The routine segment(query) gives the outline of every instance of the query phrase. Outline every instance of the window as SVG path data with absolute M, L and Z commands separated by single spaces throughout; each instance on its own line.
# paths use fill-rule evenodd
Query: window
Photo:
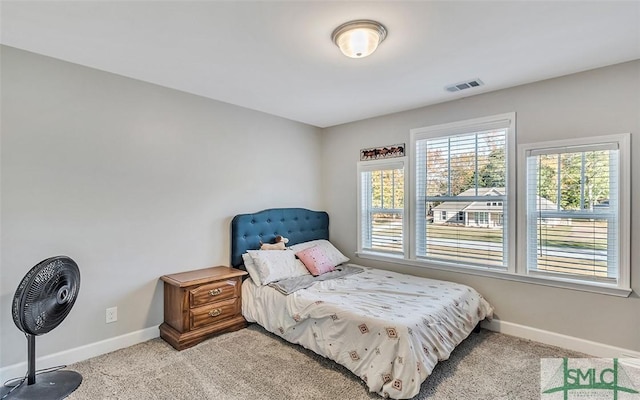
M 477 212 L 476 215 L 476 223 L 479 225 L 488 225 L 489 221 L 488 216 L 488 212 Z
M 389 162 L 380 160 L 383 162 L 373 161 L 359 162 L 360 187 L 359 192 L 359 219 L 360 223 L 359 236 L 359 251 L 379 253 L 394 253 L 400 255 L 404 254 L 404 244 L 405 184 L 404 161 Z
M 447 213 L 446 211 L 442 211 L 441 214 L 441 219 L 442 221 L 446 221 L 447 219 Z
M 526 163 L 526 269 L 528 274 L 577 281 L 588 281 L 618 287 L 628 287 L 628 261 L 621 251 L 621 246 L 628 235 L 627 212 L 620 206 L 629 202 L 623 195 L 629 187 L 621 178 L 621 166 L 626 156 L 623 152 L 623 136 L 618 135 L 588 141 L 580 140 L 542 143 L 525 149 Z
M 497 116 L 419 129 L 412 131 L 412 146 L 415 151 L 415 217 L 415 258 L 432 263 L 450 263 L 459 266 L 505 270 L 508 266 L 510 244 L 508 233 L 510 225 L 489 224 L 489 209 L 497 222 L 509 209 L 509 165 L 513 156 L 510 149 L 513 141 L 515 114 L 504 114 Z M 426 223 L 426 213 L 430 210 L 454 213 L 455 219 L 447 222 L 443 220 Z M 476 217 L 475 222 L 466 219 Z M 504 205 L 497 207 L 499 201 Z

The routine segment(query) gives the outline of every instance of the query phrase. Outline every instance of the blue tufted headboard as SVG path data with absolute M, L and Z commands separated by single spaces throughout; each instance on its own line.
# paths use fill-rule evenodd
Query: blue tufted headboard
M 289 239 L 288 246 L 299 243 L 319 239 L 329 239 L 329 218 L 327 212 L 316 211 L 300 208 L 277 208 L 260 211 L 256 213 L 235 215 L 231 223 L 231 265 L 236 268 L 244 269 L 242 255 L 248 250 L 259 249 L 261 240 L 264 243 L 272 243 L 276 235 L 280 235 Z

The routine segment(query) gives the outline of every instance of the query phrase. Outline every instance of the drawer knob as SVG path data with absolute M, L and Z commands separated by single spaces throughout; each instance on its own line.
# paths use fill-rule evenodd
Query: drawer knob
M 212 296 L 216 296 L 222 293 L 222 289 L 220 288 L 215 288 L 217 289 L 209 290 L 209 294 Z
M 222 314 L 222 310 L 220 309 L 213 309 L 207 314 L 212 317 L 216 317 Z

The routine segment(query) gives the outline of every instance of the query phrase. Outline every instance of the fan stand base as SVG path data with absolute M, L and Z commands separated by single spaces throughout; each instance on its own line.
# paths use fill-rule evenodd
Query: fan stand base
M 82 376 L 75 371 L 56 371 L 44 373 L 37 375 L 35 384 L 28 385 L 26 379 L 20 387 L 16 389 L 8 396 L 7 400 L 22 399 L 60 400 L 67 397 L 78 388 L 82 381 Z M 0 390 L 0 397 L 11 389 L 3 387 Z

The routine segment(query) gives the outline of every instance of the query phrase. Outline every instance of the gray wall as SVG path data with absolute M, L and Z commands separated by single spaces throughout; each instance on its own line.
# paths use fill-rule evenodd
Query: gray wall
M 161 324 L 162 320 L 162 287 L 157 279 L 163 274 L 229 263 L 229 228 L 232 215 L 273 207 L 306 207 L 321 210 L 321 130 L 292 121 L 6 47 L 1 47 L 1 146 L 0 367 L 26 361 L 26 340 L 11 321 L 10 310 L 13 293 L 25 273 L 39 261 L 52 255 L 67 254 L 76 260 L 82 272 L 81 292 L 73 310 L 60 327 L 38 339 L 38 357 Z M 105 324 L 105 308 L 118 305 L 118 323 Z
M 517 143 L 632 132 L 632 256 L 632 286 L 635 291 L 630 298 L 624 298 L 515 282 L 365 260 L 354 258 L 358 263 L 468 284 L 478 289 L 495 306 L 497 319 L 638 351 L 640 350 L 640 299 L 637 293 L 640 289 L 640 212 L 637 212 L 640 198 L 640 143 L 640 60 L 486 94 L 470 97 L 455 101 L 325 129 L 323 133 L 323 181 L 326 188 L 324 206 L 331 216 L 331 236 L 341 249 L 353 258 L 357 246 L 356 227 L 356 166 L 361 148 L 409 142 L 409 129 L 514 111 L 517 113 Z

